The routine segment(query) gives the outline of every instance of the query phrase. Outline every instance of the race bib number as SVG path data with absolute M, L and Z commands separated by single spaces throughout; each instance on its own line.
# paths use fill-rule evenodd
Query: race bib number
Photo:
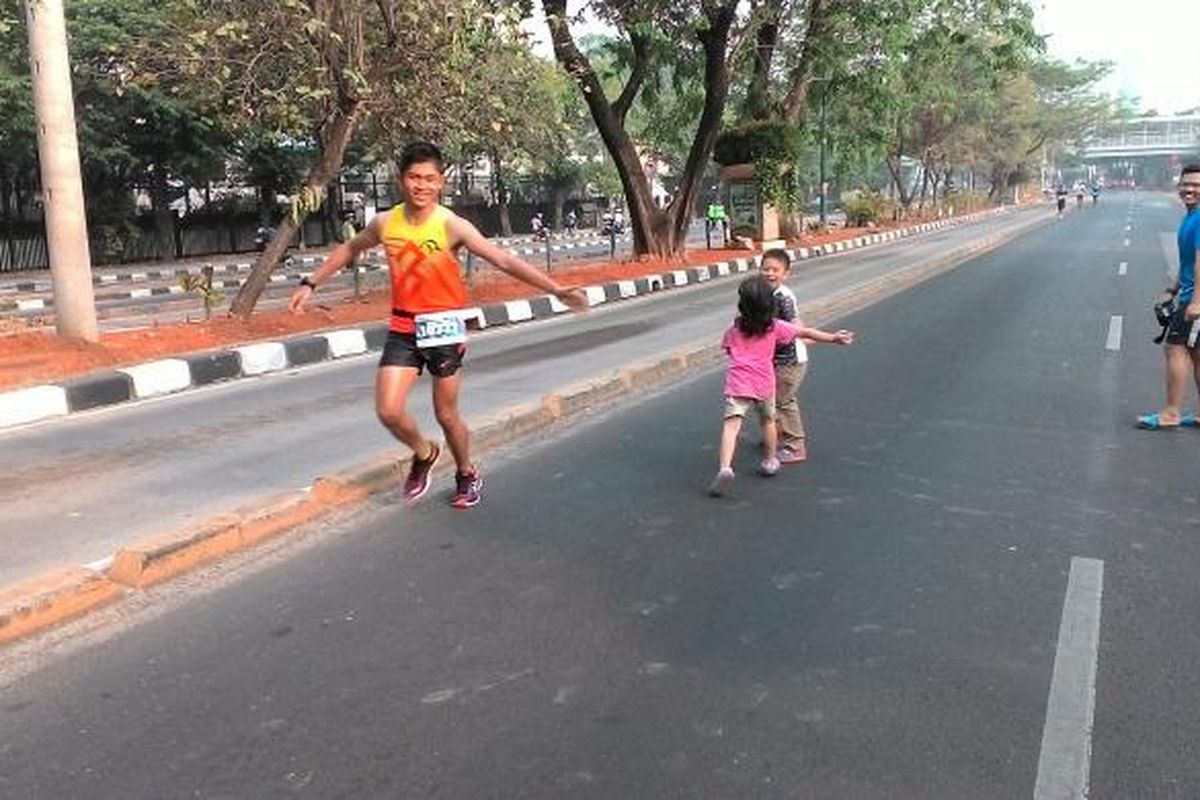
M 414 319 L 416 344 L 417 348 L 424 348 L 465 343 L 467 334 L 465 321 L 457 312 L 451 311 L 416 315 Z

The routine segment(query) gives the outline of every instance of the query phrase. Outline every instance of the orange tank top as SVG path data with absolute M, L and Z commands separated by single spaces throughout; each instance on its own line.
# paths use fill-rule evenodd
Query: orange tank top
M 460 265 L 450 250 L 447 226 L 451 212 L 439 204 L 425 222 L 417 224 L 407 219 L 402 204 L 392 209 L 383 227 L 381 238 L 387 256 L 392 289 L 392 313 L 389 330 L 402 333 L 414 333 L 413 317 L 417 314 L 461 309 L 467 305 L 467 292 L 461 276 Z

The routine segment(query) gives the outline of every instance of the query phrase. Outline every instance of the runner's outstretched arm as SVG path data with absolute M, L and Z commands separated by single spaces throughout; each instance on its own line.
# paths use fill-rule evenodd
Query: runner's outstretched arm
M 511 276 L 553 295 L 573 310 L 580 311 L 588 308 L 588 301 L 585 293 L 577 287 L 564 287 L 553 280 L 543 272 L 511 253 L 491 243 L 469 222 L 455 215 L 447 225 L 452 240 Z
M 364 229 L 350 240 L 337 246 L 324 261 L 307 279 L 313 283 L 319 285 L 345 267 L 362 252 L 380 244 L 381 240 L 378 228 L 384 215 L 376 215 Z M 315 291 L 312 286 L 302 284 L 293 292 L 288 308 L 294 313 L 299 313 Z

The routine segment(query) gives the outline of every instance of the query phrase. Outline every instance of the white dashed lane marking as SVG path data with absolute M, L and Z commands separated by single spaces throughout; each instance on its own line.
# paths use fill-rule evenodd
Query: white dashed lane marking
M 1088 797 L 1092 732 L 1095 702 L 1095 683 L 1100 626 L 1103 579 L 1103 560 L 1074 557 L 1071 563 L 1061 620 L 1034 792 L 1034 800 L 1084 800 Z
M 1119 351 L 1121 347 L 1121 341 L 1123 329 L 1123 316 L 1119 315 L 1111 315 L 1106 342 L 1106 349 L 1110 351 Z

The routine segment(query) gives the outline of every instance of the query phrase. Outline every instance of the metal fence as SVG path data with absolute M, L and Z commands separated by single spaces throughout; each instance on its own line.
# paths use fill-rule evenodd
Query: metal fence
M 138 215 L 121 226 L 93 226 L 89 238 L 92 260 L 95 265 L 160 261 L 254 251 L 263 224 L 260 212 L 253 210 L 218 212 L 201 209 L 182 215 Z M 308 218 L 294 244 L 318 248 L 336 241 L 339 218 L 346 213 L 355 213 L 357 225 L 364 223 L 366 206 L 385 211 L 398 201 L 390 182 L 385 186 L 380 182 L 344 181 L 323 212 Z M 47 269 L 49 264 L 43 219 L 0 218 L 0 272 Z M 504 232 L 501 207 L 473 198 L 446 198 L 457 212 L 477 226 L 485 235 L 494 236 Z M 554 225 L 552 203 L 517 200 L 506 205 L 510 229 L 516 233 L 530 232 L 532 214 L 541 211 L 547 224 Z M 564 202 L 563 213 L 574 210 L 580 227 L 593 225 L 598 214 L 596 204 L 572 199 Z

